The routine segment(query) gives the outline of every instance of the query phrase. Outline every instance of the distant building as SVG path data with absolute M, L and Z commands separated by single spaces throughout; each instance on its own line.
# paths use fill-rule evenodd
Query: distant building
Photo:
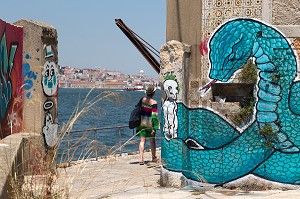
M 97 67 L 93 69 L 89 68 L 77 68 L 69 66 L 64 66 L 60 68 L 59 87 L 85 88 L 90 88 L 95 87 L 113 89 L 122 89 L 126 86 L 132 86 L 141 85 L 143 86 L 149 83 L 153 83 L 157 84 L 160 80 L 153 78 L 149 78 L 145 77 L 144 70 L 142 69 L 140 70 L 138 75 L 131 75 L 125 74 L 119 71 L 105 69 L 103 68 Z
M 105 81 L 103 85 L 104 85 L 104 88 L 113 89 L 120 89 L 124 88 L 127 84 L 126 82 L 120 81 Z
M 142 68 L 139 73 L 140 77 L 143 78 L 144 78 L 144 70 Z

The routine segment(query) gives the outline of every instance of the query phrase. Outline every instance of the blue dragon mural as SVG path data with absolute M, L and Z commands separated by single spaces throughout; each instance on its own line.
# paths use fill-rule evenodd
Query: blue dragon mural
M 272 181 L 291 184 L 300 184 L 300 81 L 297 81 L 297 56 L 294 52 L 291 45 L 282 33 L 273 27 L 255 19 L 238 18 L 227 22 L 220 26 L 211 37 L 209 43 L 209 59 L 211 67 L 209 73 L 209 77 L 212 81 L 203 89 L 207 90 L 214 82 L 228 82 L 243 65 L 252 57 L 258 70 L 258 78 L 255 91 L 255 110 L 253 120 L 241 129 L 228 122 L 216 113 L 204 108 L 188 108 L 182 103 L 178 103 L 178 138 L 162 140 L 162 158 L 166 169 L 183 173 L 187 178 L 199 181 L 205 181 L 209 183 L 220 184 L 226 183 L 250 174 Z M 260 134 L 266 126 L 271 130 L 272 134 Z M 271 145 L 266 144 L 268 141 Z

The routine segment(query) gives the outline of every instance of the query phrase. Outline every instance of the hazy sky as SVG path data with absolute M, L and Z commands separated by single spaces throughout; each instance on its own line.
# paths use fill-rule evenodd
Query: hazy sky
M 69 65 L 69 66 L 90 68 L 101 67 L 118 70 L 127 74 L 137 74 L 141 69 L 145 70 L 145 76 L 158 77 L 158 75 L 123 33 L 115 24 L 114 19 L 119 18 L 131 29 L 158 50 L 165 43 L 166 23 L 166 0 L 71 0 L 54 0 L 50 1 L 32 0 L 8 0 L 1 2 L 1 19 L 8 22 L 12 23 L 22 18 L 45 22 L 54 26 L 58 30 L 59 64 L 62 66 Z

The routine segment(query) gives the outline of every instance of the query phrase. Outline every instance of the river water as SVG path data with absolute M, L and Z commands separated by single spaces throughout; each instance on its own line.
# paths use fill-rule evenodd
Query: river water
M 58 114 L 59 128 L 61 133 L 64 134 L 64 127 L 69 126 L 73 127 L 69 131 L 83 130 L 87 129 L 113 127 L 120 126 L 128 126 L 128 121 L 130 113 L 134 106 L 145 93 L 142 91 L 131 91 L 115 90 L 99 89 L 61 88 L 59 89 L 58 104 Z M 65 135 L 59 148 L 58 157 L 58 162 L 65 162 L 68 160 L 76 160 L 84 158 L 94 157 L 97 151 L 97 156 L 104 156 L 115 152 L 118 153 L 138 151 L 138 145 L 139 137 L 134 137 L 134 131 L 126 127 L 118 129 L 112 129 L 92 131 L 75 132 Z M 159 118 L 161 116 L 161 95 L 159 90 L 157 90 L 154 99 L 158 101 Z M 160 137 L 161 134 L 158 130 L 156 139 L 157 147 L 160 147 L 161 138 Z M 69 122 L 77 116 L 80 113 L 79 117 L 73 122 Z M 146 149 L 150 148 L 149 145 L 149 140 L 146 144 Z M 131 137 L 131 141 L 124 145 Z M 118 147 L 123 144 L 123 147 Z

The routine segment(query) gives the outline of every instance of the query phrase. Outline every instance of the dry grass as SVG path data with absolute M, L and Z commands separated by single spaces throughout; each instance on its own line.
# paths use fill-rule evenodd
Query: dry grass
M 112 103 L 120 103 L 124 99 L 124 95 L 122 96 L 118 93 L 110 91 L 100 91 L 98 95 L 89 100 L 90 95 L 94 89 L 91 89 L 83 101 L 79 101 L 68 121 L 61 129 L 59 133 L 59 139 L 58 143 L 54 148 L 46 150 L 46 153 L 50 153 L 51 159 L 47 161 L 49 167 L 47 172 L 45 172 L 41 175 L 25 175 L 25 169 L 26 165 L 23 164 L 24 160 L 25 159 L 18 161 L 19 165 L 14 165 L 12 169 L 12 173 L 10 176 L 9 184 L 11 188 L 11 198 L 22 199 L 37 198 L 69 198 L 69 187 L 59 187 L 56 181 L 59 174 L 55 165 L 62 167 L 67 167 L 73 164 L 85 161 L 86 159 L 90 159 L 96 150 L 100 150 L 110 157 L 123 147 L 135 137 L 131 138 L 120 147 L 114 146 L 109 147 L 96 140 L 88 140 L 88 134 L 83 132 L 82 136 L 78 137 L 74 145 L 68 146 L 72 148 L 71 152 L 69 148 L 64 148 L 59 160 L 57 160 L 58 150 L 63 142 L 68 136 L 67 132 L 71 132 L 72 128 L 79 118 L 85 115 L 99 113 L 99 107 L 95 107 L 96 104 L 104 100 L 110 101 Z M 82 189 L 85 189 L 89 184 L 93 182 L 94 178 L 95 177 L 91 176 L 83 185 Z M 83 172 L 84 168 L 80 168 L 75 175 L 79 175 Z M 80 147 L 79 143 L 89 141 L 84 147 Z M 9 153 L 7 153 L 7 164 L 9 168 Z M 74 161 L 75 153 L 80 154 L 78 158 Z M 72 176 L 72 179 L 66 179 L 67 183 L 68 183 L 77 176 Z M 36 103 L 34 98 L 31 103 Z
M 262 191 L 278 189 L 279 190 L 287 190 L 287 187 L 277 186 L 275 184 L 269 183 L 268 182 L 257 179 L 255 179 L 251 178 L 237 184 L 226 184 L 222 187 L 232 190 L 240 190 L 248 192 L 251 191 Z

